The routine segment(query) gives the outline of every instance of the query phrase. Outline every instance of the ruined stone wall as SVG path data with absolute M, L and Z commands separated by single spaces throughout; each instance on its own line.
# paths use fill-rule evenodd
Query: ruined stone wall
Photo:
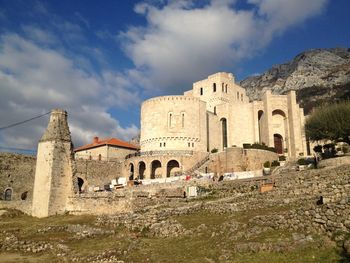
M 12 200 L 19 201 L 23 199 L 32 199 L 33 188 L 36 158 L 36 156 L 11 153 L 0 153 L 0 200 L 4 200 L 5 189 L 12 189 Z

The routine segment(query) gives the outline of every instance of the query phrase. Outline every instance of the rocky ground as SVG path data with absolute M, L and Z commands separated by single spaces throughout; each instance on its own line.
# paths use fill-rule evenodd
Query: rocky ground
M 165 199 L 162 205 L 147 207 L 135 213 L 123 214 L 111 216 L 73 216 L 69 215 L 52 217 L 41 219 L 33 218 L 14 210 L 1 210 L 0 215 L 0 262 L 178 262 L 350 262 L 350 165 L 329 169 L 285 173 L 269 179 L 276 182 L 274 191 L 260 194 L 258 185 L 254 182 L 243 183 L 231 182 L 221 182 L 208 186 L 208 195 L 195 199 Z M 321 203 L 316 198 L 325 188 L 328 192 L 332 192 L 332 196 L 324 197 Z M 330 176 L 330 180 L 324 180 L 325 176 Z

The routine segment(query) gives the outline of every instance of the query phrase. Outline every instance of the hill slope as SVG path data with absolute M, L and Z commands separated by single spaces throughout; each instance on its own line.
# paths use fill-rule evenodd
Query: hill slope
M 309 112 L 311 108 L 323 102 L 348 98 L 350 97 L 350 48 L 334 48 L 330 49 L 315 49 L 306 51 L 298 55 L 292 60 L 284 64 L 276 65 L 266 72 L 261 75 L 246 78 L 239 83 L 247 90 L 247 94 L 252 100 L 260 99 L 264 90 L 268 89 L 272 89 L 273 93 L 278 94 L 285 94 L 290 90 L 296 90 L 298 102 L 305 108 L 305 113 Z

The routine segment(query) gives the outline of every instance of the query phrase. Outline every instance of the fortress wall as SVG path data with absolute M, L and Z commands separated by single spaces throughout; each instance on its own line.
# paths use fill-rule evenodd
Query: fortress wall
M 269 151 L 257 149 L 245 149 L 237 147 L 228 148 L 224 151 L 211 156 L 211 160 L 208 164 L 208 172 L 213 172 L 221 175 L 225 173 L 245 171 L 251 171 L 258 170 L 262 169 L 264 162 L 269 161 L 271 162 L 278 159 L 277 154 Z
M 17 201 L 21 201 L 21 195 L 27 192 L 27 200 L 31 200 L 33 192 L 34 177 L 36 162 L 36 157 L 31 155 L 27 155 L 12 153 L 0 153 L 0 200 L 4 200 L 4 194 L 5 190 L 9 188 L 12 189 L 12 200 Z
M 82 187 L 82 191 L 87 191 L 89 187 L 98 186 L 103 186 L 106 184 L 110 184 L 111 180 L 117 178 L 127 176 L 122 174 L 122 170 L 123 162 L 113 161 L 107 161 L 85 160 L 76 160 L 76 176 L 84 180 L 84 183 Z
M 142 151 L 173 150 L 183 150 L 206 151 L 206 112 L 205 103 L 196 98 L 184 96 L 166 96 L 155 98 L 143 102 L 141 110 L 141 139 L 140 143 Z

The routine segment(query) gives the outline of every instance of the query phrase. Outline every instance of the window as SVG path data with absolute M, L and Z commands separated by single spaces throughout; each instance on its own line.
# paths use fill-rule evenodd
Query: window
M 243 94 L 241 94 L 241 101 L 243 101 Z
M 222 92 L 224 92 L 224 83 L 222 83 Z
M 216 105 L 214 108 L 214 113 L 216 116 Z
M 200 91 L 200 95 L 203 95 L 203 88 L 201 86 Z
M 237 100 L 239 100 L 239 92 L 237 92 Z
M 188 147 L 190 147 L 190 143 L 188 143 Z
M 216 83 L 213 83 L 213 92 L 216 92 Z
M 192 143 L 192 147 L 194 147 L 194 143 Z
M 184 128 L 185 124 L 184 126 L 185 122 L 185 113 L 182 113 L 182 128 Z
M 98 160 L 101 161 L 102 157 L 100 153 L 98 156 Z
M 162 143 L 160 143 L 160 147 L 162 147 Z
M 173 125 L 172 120 L 172 113 L 169 113 L 168 118 L 169 118 L 168 123 L 169 128 L 172 128 L 172 123 Z
M 228 85 L 226 83 L 225 88 L 225 93 L 227 93 L 227 91 Z
M 165 141 L 163 144 L 164 148 L 166 145 Z

